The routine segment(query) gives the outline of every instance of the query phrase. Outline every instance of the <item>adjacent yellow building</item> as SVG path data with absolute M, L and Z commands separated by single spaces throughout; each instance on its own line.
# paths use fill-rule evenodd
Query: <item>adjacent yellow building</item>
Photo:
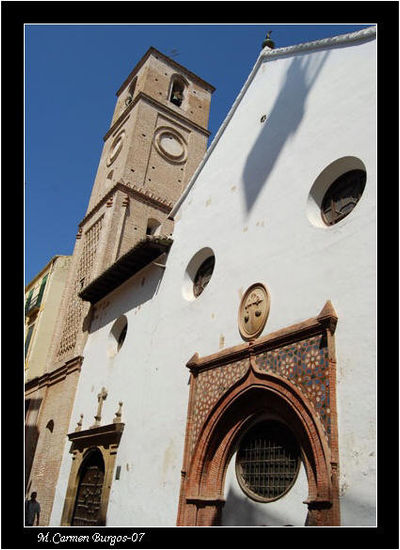
M 27 285 L 25 289 L 25 394 L 26 450 L 25 460 L 26 464 L 26 480 L 28 484 L 31 471 L 39 434 L 38 425 L 40 409 L 45 397 L 46 387 L 43 382 L 47 369 L 55 321 L 59 313 L 62 298 L 70 266 L 71 256 L 56 255 L 48 263 Z

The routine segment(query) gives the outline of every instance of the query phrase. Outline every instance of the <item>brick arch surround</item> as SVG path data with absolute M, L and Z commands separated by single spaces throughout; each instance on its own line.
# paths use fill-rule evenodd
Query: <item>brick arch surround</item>
M 319 316 L 259 340 L 201 359 L 196 354 L 188 364 L 192 374 L 180 501 L 177 525 L 221 525 L 226 470 L 240 438 L 247 429 L 261 418 L 270 417 L 279 419 L 289 426 L 299 443 L 308 481 L 308 515 L 306 524 L 316 526 L 340 525 L 337 472 L 338 468 L 334 347 L 333 336 L 337 318 L 329 301 Z M 319 388 L 325 388 L 326 392 L 312 393 L 317 379 Z M 314 363 L 307 362 L 313 355 L 313 349 L 320 350 Z M 292 364 L 297 375 L 293 376 L 293 369 L 286 369 L 286 364 Z M 321 399 L 329 406 L 324 409 L 320 406 Z M 301 373 L 309 373 L 302 378 Z

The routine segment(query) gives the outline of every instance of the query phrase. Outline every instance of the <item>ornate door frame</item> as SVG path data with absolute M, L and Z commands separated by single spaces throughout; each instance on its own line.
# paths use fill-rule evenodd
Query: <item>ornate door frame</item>
M 106 515 L 114 468 L 117 451 L 124 427 L 124 423 L 116 422 L 108 425 L 97 427 L 82 431 L 76 431 L 68 434 L 68 438 L 72 441 L 70 452 L 73 460 L 71 468 L 61 522 L 62 527 L 71 524 L 80 478 L 81 467 L 89 453 L 96 449 L 101 452 L 104 463 L 104 478 L 101 497 L 101 503 L 99 517 L 99 525 L 106 525 Z
M 79 479 L 71 521 L 71 525 L 88 526 L 94 526 L 99 525 L 99 520 L 101 501 L 102 491 L 104 483 L 104 473 L 105 467 L 102 452 L 96 447 L 87 452 L 79 469 Z
M 337 316 L 329 300 L 318 316 L 266 336 L 203 358 L 195 354 L 187 364 L 191 372 L 189 400 L 180 496 L 177 525 L 220 525 L 224 497 L 223 493 L 225 473 L 231 457 L 241 436 L 251 424 L 267 414 L 277 415 L 289 425 L 299 441 L 308 481 L 309 493 L 305 503 L 308 507 L 307 525 L 340 525 L 338 481 L 338 451 L 336 393 L 336 366 L 334 340 Z

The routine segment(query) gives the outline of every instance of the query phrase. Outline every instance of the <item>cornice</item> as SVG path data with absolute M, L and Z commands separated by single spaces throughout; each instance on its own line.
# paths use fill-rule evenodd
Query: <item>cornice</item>
M 43 387 L 52 385 L 57 383 L 63 380 L 70 374 L 80 369 L 83 361 L 83 356 L 77 356 L 69 360 L 59 367 L 50 372 L 45 373 L 41 376 L 33 379 L 25 383 L 25 391 L 30 391 L 34 389 L 39 389 Z
M 306 338 L 316 334 L 322 333 L 327 329 L 333 334 L 335 330 L 338 318 L 335 310 L 330 300 L 328 300 L 321 311 L 318 316 L 310 318 L 306 320 L 273 332 L 263 337 L 255 339 L 249 342 L 235 346 L 208 356 L 200 357 L 196 352 L 186 364 L 186 367 L 194 374 L 202 370 L 211 368 L 220 365 L 232 363 L 246 358 L 250 358 L 250 356 L 288 344 L 301 338 Z
M 326 38 L 310 42 L 302 43 L 291 46 L 281 48 L 273 49 L 265 47 L 260 55 L 260 58 L 269 59 L 275 58 L 288 55 L 292 55 L 296 53 L 328 48 L 334 46 L 339 46 L 359 41 L 370 39 L 376 36 L 376 26 L 372 26 L 365 29 L 351 33 Z
M 205 87 L 209 88 L 211 93 L 215 92 L 215 87 L 182 65 L 178 63 L 174 60 L 170 58 L 155 48 L 151 46 L 135 66 L 119 88 L 116 94 L 118 96 L 120 95 L 126 86 L 132 79 L 133 77 L 144 64 L 146 60 L 150 57 L 150 55 L 160 56 L 172 66 L 188 75 L 191 79 L 200 83 Z
M 135 199 L 152 206 L 160 210 L 165 213 L 169 213 L 173 206 L 173 203 L 164 199 L 145 189 L 140 188 L 133 184 L 128 184 L 121 180 L 112 187 L 86 215 L 78 225 L 79 228 L 83 227 L 108 201 L 117 191 L 120 191 Z
M 266 46 L 260 53 L 252 70 L 222 123 L 219 128 L 206 152 L 180 197 L 174 206 L 170 214 L 172 220 L 190 192 L 194 184 L 224 132 L 226 128 L 247 91 L 264 60 L 274 59 L 292 54 L 337 46 L 342 46 L 371 39 L 376 35 L 376 27 L 370 27 L 354 33 L 350 33 L 320 40 L 272 50 Z
M 40 279 L 48 272 L 52 269 L 53 265 L 58 259 L 58 258 L 62 258 L 71 257 L 71 255 L 54 255 L 49 261 L 41 270 L 41 271 L 34 276 L 25 287 L 25 293 L 26 293 L 32 288 L 33 288 L 38 281 Z
M 109 436 L 116 435 L 120 436 L 124 428 L 125 424 L 119 422 L 85 430 L 72 432 L 73 433 L 66 434 L 70 441 L 75 441 L 91 439 L 102 438 L 105 436 Z
M 136 104 L 141 100 L 146 101 L 158 109 L 163 111 L 168 114 L 177 118 L 188 126 L 191 127 L 209 137 L 211 133 L 210 131 L 187 118 L 183 115 L 153 98 L 142 91 L 140 91 L 129 105 L 117 119 L 103 137 L 104 142 L 114 133 L 131 111 Z
M 84 300 L 94 304 L 118 287 L 139 271 L 148 265 L 153 262 L 163 254 L 168 252 L 173 242 L 171 238 L 166 236 L 157 236 L 147 235 L 140 240 L 129 250 L 124 255 L 120 257 L 79 292 L 78 296 Z

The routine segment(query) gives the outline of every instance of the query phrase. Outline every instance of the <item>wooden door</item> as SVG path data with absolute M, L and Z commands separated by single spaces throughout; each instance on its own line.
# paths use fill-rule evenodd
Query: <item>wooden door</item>
M 100 514 L 102 489 L 104 480 L 104 462 L 100 452 L 93 452 L 84 463 L 82 466 L 73 515 L 71 521 L 71 525 L 80 526 L 88 526 L 103 525 Z

